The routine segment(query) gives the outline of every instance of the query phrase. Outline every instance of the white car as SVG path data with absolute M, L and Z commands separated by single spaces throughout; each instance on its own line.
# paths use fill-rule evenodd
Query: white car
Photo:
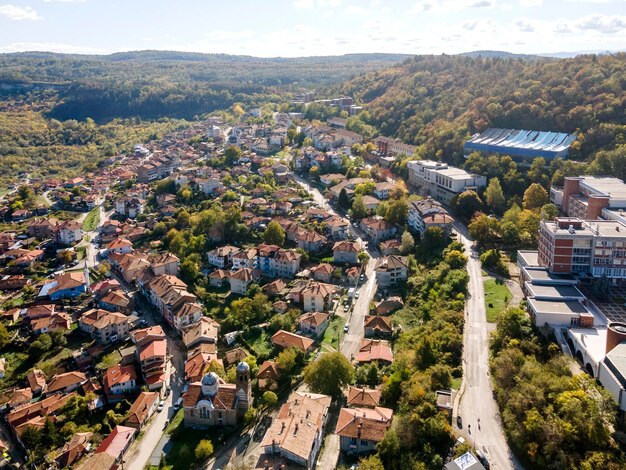
M 358 299 L 360 294 L 359 291 L 356 291 L 355 295 L 355 299 L 356 298 Z
M 161 400 L 158 405 L 157 407 L 157 411 L 160 412 L 164 409 L 165 405 L 165 401 Z
M 349 328 L 349 322 L 346 322 L 343 329 L 344 332 L 348 332 Z

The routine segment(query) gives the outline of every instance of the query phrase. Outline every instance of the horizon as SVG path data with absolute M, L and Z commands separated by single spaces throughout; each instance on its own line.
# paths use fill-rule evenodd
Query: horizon
M 146 50 L 251 56 L 262 58 L 285 58 L 339 56 L 348 54 L 378 53 L 421 55 L 457 54 L 484 50 L 508 52 L 512 54 L 549 55 L 623 51 L 626 47 L 626 0 L 394 0 L 383 3 L 379 0 L 361 2 L 354 0 L 277 0 L 269 6 L 245 0 L 228 4 L 182 0 L 175 5 L 165 0 L 105 4 L 94 0 L 9 0 L 0 4 L 0 26 L 3 30 L 0 52 L 49 52 L 71 54 L 105 55 Z

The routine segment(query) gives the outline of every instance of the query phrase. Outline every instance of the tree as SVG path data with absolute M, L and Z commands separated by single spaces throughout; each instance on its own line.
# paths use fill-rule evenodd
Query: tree
M 293 371 L 301 356 L 301 352 L 295 348 L 286 348 L 281 351 L 278 355 L 276 359 L 276 363 L 280 370 L 287 374 L 289 374 Z
M 342 188 L 339 194 L 338 200 L 338 204 L 343 208 L 345 209 L 349 209 L 351 204 L 350 198 L 349 197 L 345 188 Z
M 277 403 L 278 399 L 277 395 L 273 392 L 271 391 L 267 391 L 263 393 L 262 398 L 263 403 L 268 407 L 274 406 Z
M 532 183 L 524 193 L 523 200 L 523 208 L 531 210 L 538 209 L 545 205 L 549 203 L 549 199 L 547 191 L 541 185 L 537 183 Z
M 365 205 L 362 195 L 355 195 L 352 205 L 352 216 L 357 219 L 361 219 L 367 216 L 368 212 Z
M 213 446 L 212 441 L 205 439 L 200 440 L 195 449 L 194 453 L 196 461 L 201 462 L 206 460 L 213 454 L 214 450 Z
M 356 185 L 354 192 L 355 195 L 371 195 L 374 191 L 376 187 L 375 183 L 371 181 L 366 181 L 368 182 L 361 183 Z
M 197 278 L 199 274 L 198 266 L 194 261 L 188 258 L 181 262 L 180 267 L 180 275 L 182 280 L 188 284 L 193 284 Z
M 406 255 L 413 252 L 415 245 L 415 241 L 413 237 L 409 231 L 405 231 L 402 235 L 401 240 L 401 245 L 400 250 L 403 255 Z
M 490 180 L 489 184 L 486 189 L 484 194 L 486 203 L 495 213 L 501 214 L 505 210 L 506 206 L 506 200 L 499 180 L 496 176 Z
M 351 383 L 354 371 L 351 364 L 341 352 L 333 352 L 323 354 L 305 369 L 304 380 L 313 392 L 336 396 L 341 395 L 341 388 Z
M 358 261 L 361 265 L 365 265 L 369 262 L 370 258 L 369 254 L 365 251 L 362 251 L 358 253 L 357 257 Z
M 471 190 L 466 190 L 457 197 L 455 203 L 455 207 L 460 216 L 467 220 L 469 220 L 473 217 L 474 213 L 480 211 L 482 208 L 483 204 L 480 198 L 476 192 Z
M 467 261 L 467 257 L 461 252 L 457 250 L 450 250 L 445 256 L 444 261 L 449 264 L 452 269 L 461 269 L 466 265 Z
M 387 222 L 394 225 L 401 226 L 405 225 L 408 214 L 408 208 L 407 204 L 405 200 L 392 200 L 389 204 L 384 217 Z
M 479 245 L 490 245 L 495 243 L 499 239 L 500 226 L 499 221 L 494 217 L 487 216 L 486 214 L 478 213 L 473 218 L 471 222 L 468 226 L 469 231 L 472 237 L 476 240 Z
M 384 470 L 384 467 L 380 459 L 377 455 L 372 455 L 361 459 L 358 466 L 359 470 Z
M 394 184 L 392 189 L 389 194 L 390 199 L 403 199 L 408 196 L 408 190 L 404 181 L 405 180 L 398 179 Z
M 238 161 L 242 154 L 242 152 L 240 148 L 236 146 L 231 145 L 226 148 L 224 152 L 225 160 L 226 165 L 231 166 Z
M 0 323 L 0 349 L 3 349 L 8 343 L 10 339 L 10 336 L 7 330 L 7 329 L 3 323 Z
M 279 223 L 275 221 L 271 221 L 264 232 L 263 235 L 264 242 L 268 244 L 282 246 L 285 240 L 285 232 Z
M 540 210 L 541 218 L 541 219 L 546 220 L 551 220 L 555 219 L 558 215 L 558 207 L 552 203 L 548 203 L 541 207 L 541 212 Z

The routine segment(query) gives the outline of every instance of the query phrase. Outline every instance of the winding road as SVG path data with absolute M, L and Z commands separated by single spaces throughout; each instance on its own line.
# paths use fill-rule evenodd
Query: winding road
M 493 326 L 487 322 L 482 271 L 477 252 L 465 226 L 457 223 L 454 228 L 468 255 L 467 271 L 470 277 L 468 288 L 469 293 L 466 304 L 466 312 L 463 355 L 463 383 L 459 392 L 460 402 L 457 413 L 462 419 L 462 428 L 455 431 L 487 456 L 492 469 L 519 469 L 523 468 L 515 458 L 509 448 L 504 434 L 497 404 L 494 398 L 489 373 L 489 333 Z M 454 427 L 458 426 L 454 419 Z

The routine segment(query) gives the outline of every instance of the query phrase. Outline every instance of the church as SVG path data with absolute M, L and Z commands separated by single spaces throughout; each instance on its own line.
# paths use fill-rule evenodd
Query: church
M 203 429 L 215 426 L 221 426 L 236 425 L 250 407 L 251 399 L 250 366 L 245 362 L 240 362 L 236 369 L 236 384 L 225 383 L 215 372 L 209 372 L 202 377 L 201 381 L 191 383 L 187 392 L 183 395 L 184 423 L 185 427 L 199 428 Z

